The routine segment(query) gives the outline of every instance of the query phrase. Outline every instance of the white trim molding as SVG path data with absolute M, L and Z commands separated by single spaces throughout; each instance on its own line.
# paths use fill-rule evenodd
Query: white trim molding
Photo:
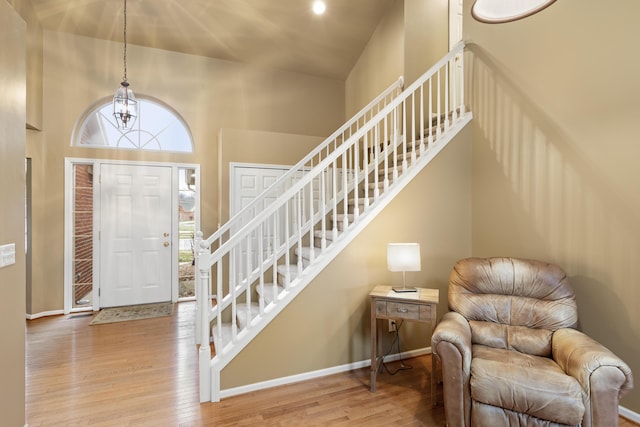
M 63 310 L 53 310 L 49 311 L 46 311 L 33 314 L 25 314 L 25 318 L 28 320 L 33 320 L 44 317 L 54 316 L 61 315 L 65 314 Z
M 299 382 L 358 369 L 364 368 L 371 365 L 371 359 L 360 361 L 328 368 L 318 370 L 265 381 L 227 389 L 220 391 L 220 397 L 223 398 L 239 395 L 283 385 L 287 385 Z M 431 354 L 431 347 L 423 348 L 395 354 L 384 357 L 386 362 L 396 361 L 401 359 L 410 358 Z
M 635 423 L 640 424 L 640 414 L 636 412 L 630 410 L 622 406 L 619 406 L 619 415 Z

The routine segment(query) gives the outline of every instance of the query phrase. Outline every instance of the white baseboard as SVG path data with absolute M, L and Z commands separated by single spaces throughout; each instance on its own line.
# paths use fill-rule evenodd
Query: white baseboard
M 371 359 L 361 361 L 309 372 L 280 378 L 228 389 L 221 390 L 220 397 L 225 398 L 274 387 L 322 377 L 325 376 L 357 369 L 363 368 L 371 365 Z M 391 355 L 385 357 L 385 361 L 390 362 L 399 360 L 401 358 L 410 358 L 424 355 L 431 354 L 431 346 L 426 348 L 418 349 Z M 619 415 L 633 422 L 640 424 L 640 414 L 619 405 Z
M 620 406 L 619 407 L 619 415 L 635 423 L 640 424 L 640 414 L 636 412 L 630 410 L 624 407 Z
M 32 320 L 37 319 L 43 317 L 59 315 L 65 314 L 63 310 L 54 310 L 52 311 L 48 311 L 32 314 L 25 314 L 26 319 L 28 320 Z
M 224 398 L 279 386 L 322 377 L 334 374 L 362 368 L 366 367 L 371 365 L 371 359 L 361 361 L 342 365 L 324 369 L 294 375 L 242 386 L 226 389 L 220 391 L 220 397 Z M 418 349 L 391 355 L 385 357 L 385 361 L 389 362 L 398 360 L 401 358 L 410 358 L 424 355 L 431 354 L 431 346 L 426 348 Z

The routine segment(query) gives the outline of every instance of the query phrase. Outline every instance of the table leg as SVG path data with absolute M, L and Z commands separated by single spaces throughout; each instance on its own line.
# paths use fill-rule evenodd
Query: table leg
M 377 364 L 377 325 L 377 321 L 374 309 L 375 306 L 372 300 L 371 319 L 371 353 L 370 390 L 372 393 L 376 392 L 376 377 L 378 369 Z

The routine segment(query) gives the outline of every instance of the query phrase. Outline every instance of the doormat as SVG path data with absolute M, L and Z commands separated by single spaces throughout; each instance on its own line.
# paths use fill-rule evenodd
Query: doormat
M 117 307 L 102 309 L 96 317 L 91 321 L 90 325 L 104 324 L 128 321 L 139 320 L 162 317 L 171 316 L 173 313 L 173 303 L 169 302 L 167 303 L 159 303 L 129 306 Z

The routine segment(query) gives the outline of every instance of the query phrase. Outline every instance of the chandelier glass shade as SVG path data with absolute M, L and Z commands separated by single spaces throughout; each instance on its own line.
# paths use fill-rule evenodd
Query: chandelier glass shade
M 132 90 L 129 87 L 129 82 L 124 79 L 120 86 L 117 90 L 113 100 L 113 108 L 114 114 L 117 124 L 120 129 L 128 129 L 132 127 L 137 117 L 137 102 Z

